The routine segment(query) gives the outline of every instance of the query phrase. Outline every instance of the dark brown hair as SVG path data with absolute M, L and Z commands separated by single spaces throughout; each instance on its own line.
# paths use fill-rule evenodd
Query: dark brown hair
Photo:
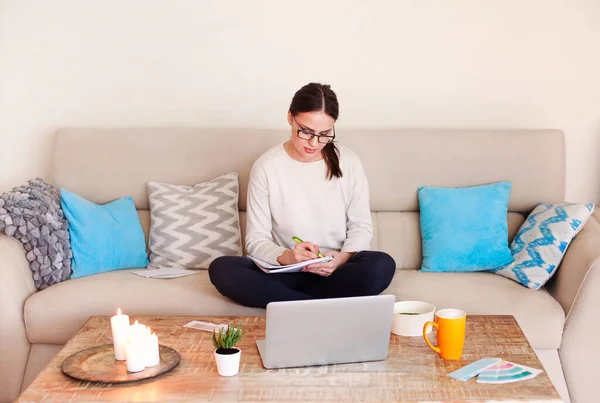
M 337 121 L 339 113 L 339 106 L 336 94 L 331 88 L 330 85 L 326 85 L 317 83 L 311 83 L 304 86 L 296 92 L 292 100 L 289 109 L 293 117 L 300 113 L 322 111 Z M 341 178 L 342 174 L 339 162 L 339 152 L 337 147 L 333 142 L 329 142 L 322 150 L 323 157 L 327 166 L 327 177 L 330 179 L 334 177 Z

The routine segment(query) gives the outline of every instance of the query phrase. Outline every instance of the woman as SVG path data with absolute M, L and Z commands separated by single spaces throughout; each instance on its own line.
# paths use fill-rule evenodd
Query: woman
M 368 251 L 372 235 L 372 227 L 367 180 L 360 159 L 346 147 L 336 145 L 334 124 L 338 117 L 338 103 L 336 95 L 328 85 L 311 83 L 298 90 L 292 99 L 287 118 L 291 128 L 291 137 L 285 142 L 270 149 L 255 162 L 251 170 L 248 187 L 246 249 L 249 255 L 274 264 L 286 265 L 317 258 L 318 254 L 334 257 L 329 262 L 307 265 L 302 272 L 291 273 L 265 274 L 247 257 L 221 257 L 214 260 L 209 268 L 210 279 L 219 292 L 243 305 L 264 308 L 269 302 L 372 295 L 377 295 L 389 286 L 395 272 L 395 262 L 387 253 Z M 303 242 L 295 242 L 293 237 L 300 237 Z

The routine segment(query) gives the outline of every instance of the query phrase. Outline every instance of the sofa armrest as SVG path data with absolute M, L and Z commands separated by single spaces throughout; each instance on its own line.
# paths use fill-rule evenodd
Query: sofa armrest
M 20 392 L 30 349 L 30 345 L 27 335 L 23 316 L 25 300 L 36 291 L 24 249 L 19 241 L 0 233 L 0 319 L 1 323 L 0 330 L 0 401 L 14 401 Z
M 586 303 L 586 295 L 580 295 L 583 291 L 584 285 L 589 279 L 585 278 L 591 274 L 591 270 L 600 259 L 600 224 L 593 215 L 589 219 L 584 227 L 571 243 L 567 249 L 566 253 L 554 279 L 548 287 L 549 291 L 562 306 L 568 316 L 576 303 Z
M 567 316 L 563 336 L 563 340 L 559 352 L 570 395 L 573 402 L 589 402 L 597 400 L 596 391 L 597 386 L 594 365 L 600 358 L 600 345 L 596 342 L 600 329 L 600 223 L 592 216 L 581 231 L 569 246 L 555 277 L 547 289 L 563 307 Z

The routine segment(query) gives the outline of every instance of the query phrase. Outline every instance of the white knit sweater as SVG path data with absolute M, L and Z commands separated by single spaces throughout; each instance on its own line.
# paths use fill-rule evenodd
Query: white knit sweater
M 248 254 L 273 264 L 278 264 L 277 259 L 286 249 L 293 249 L 295 243 L 291 237 L 295 236 L 318 245 L 321 251 L 333 250 L 347 252 L 355 252 L 368 249 L 372 236 L 372 225 L 369 202 L 369 191 L 366 177 L 362 164 L 354 152 L 347 148 L 339 145 L 342 178 L 326 179 L 327 168 L 324 160 L 306 163 L 296 161 L 289 156 L 285 150 L 283 144 L 279 144 L 266 152 L 255 162 L 250 173 L 247 202 L 247 219 L 246 248 Z

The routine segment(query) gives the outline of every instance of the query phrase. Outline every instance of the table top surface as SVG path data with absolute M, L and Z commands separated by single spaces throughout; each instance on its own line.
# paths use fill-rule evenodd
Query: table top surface
M 464 382 L 448 378 L 447 374 L 481 358 L 495 357 L 538 369 L 543 368 L 513 316 L 472 315 L 467 317 L 467 334 L 462 359 L 458 361 L 444 361 L 428 347 L 422 337 L 404 337 L 391 334 L 388 357 L 383 361 L 265 370 L 256 346 L 256 340 L 265 338 L 265 317 L 207 316 L 203 317 L 131 316 L 131 323 L 136 320 L 148 326 L 158 335 L 160 343 L 178 351 L 181 356 L 180 364 L 169 372 L 152 379 L 122 384 L 111 384 L 79 381 L 62 374 L 61 363 L 71 355 L 91 347 L 112 343 L 110 316 L 92 316 L 19 397 L 20 402 L 36 402 L 167 401 L 306 402 L 351 401 L 372 402 L 386 401 L 403 402 L 486 402 L 495 401 L 538 402 L 562 402 L 545 372 L 530 380 L 498 385 L 476 383 L 476 377 Z M 220 323 L 242 324 L 247 333 L 237 345 L 242 351 L 239 373 L 233 377 L 222 377 L 218 375 L 213 355 L 211 333 L 182 327 L 192 320 Z

